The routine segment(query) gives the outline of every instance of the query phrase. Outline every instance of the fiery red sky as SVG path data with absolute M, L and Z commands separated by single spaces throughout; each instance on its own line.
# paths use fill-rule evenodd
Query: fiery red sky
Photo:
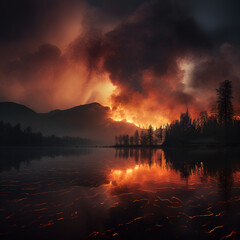
M 153 1 L 134 0 L 130 2 L 125 0 L 118 2 L 107 0 L 94 1 L 58 0 L 47 1 L 37 0 L 27 0 L 21 1 L 11 0 L 1 2 L 2 13 L 0 19 L 2 30 L 0 41 L 0 101 L 14 101 L 28 106 L 39 112 L 45 112 L 58 108 L 62 109 L 92 102 L 98 102 L 103 105 L 111 107 L 113 114 L 113 119 L 120 120 L 125 119 L 142 127 L 150 125 L 159 126 L 178 118 L 180 113 L 185 111 L 187 104 L 192 116 L 196 117 L 200 111 L 210 110 L 215 101 L 216 89 L 221 81 L 228 79 L 233 82 L 234 104 L 237 111 L 240 104 L 240 81 L 239 74 L 240 54 L 239 15 L 237 10 L 240 4 L 236 1 L 200 1 L 178 1 L 157 0 Z

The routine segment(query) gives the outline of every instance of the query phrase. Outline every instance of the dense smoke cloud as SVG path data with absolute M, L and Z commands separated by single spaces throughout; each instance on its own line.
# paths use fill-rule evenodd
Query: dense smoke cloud
M 0 48 L 4 55 L 0 60 L 0 100 L 17 101 L 41 111 L 45 111 L 55 108 L 63 108 L 95 101 L 111 106 L 116 119 L 128 119 L 140 124 L 162 124 L 177 118 L 180 112 L 185 110 L 188 105 L 193 116 L 205 109 L 209 110 L 211 105 L 215 100 L 215 91 L 219 82 L 229 78 L 233 83 L 235 93 L 240 90 L 239 71 L 237 67 L 239 63 L 239 37 L 235 30 L 238 26 L 238 13 L 234 14 L 230 19 L 226 17 L 238 3 L 233 2 L 229 4 L 230 8 L 224 12 L 224 2 L 205 2 L 199 7 L 198 1 L 136 1 L 123 1 L 116 3 L 107 0 L 97 1 L 58 0 L 48 1 L 31 1 L 25 0 L 21 4 L 12 0 L 2 3 L 5 14 L 1 15 L 0 23 L 4 26 L 0 40 Z M 239 106 L 240 98 L 235 95 L 235 109 Z M 216 6 L 211 16 L 212 6 Z

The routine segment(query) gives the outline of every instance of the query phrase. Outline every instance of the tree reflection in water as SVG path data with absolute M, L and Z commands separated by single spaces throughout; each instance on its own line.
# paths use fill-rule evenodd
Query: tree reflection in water
M 117 204 L 110 209 L 110 215 L 111 223 L 107 232 L 97 235 L 105 238 L 115 234 L 121 239 L 142 239 L 160 237 L 164 239 L 213 239 L 236 238 L 239 231 L 238 221 L 240 192 L 239 190 L 240 164 L 238 160 L 239 153 L 236 149 L 230 150 L 170 150 L 166 151 L 146 148 L 140 149 L 129 149 L 116 149 L 116 159 L 135 159 L 135 165 L 123 165 L 122 168 L 112 169 L 109 178 L 109 189 L 111 197 L 118 198 Z
M 90 239 L 208 239 L 239 239 L 240 193 L 240 173 L 239 150 L 235 149 L 228 150 L 204 149 L 195 150 L 191 149 L 181 150 L 172 149 L 165 150 L 145 148 L 127 149 L 113 149 L 19 149 L 15 151 L 5 149 L 0 151 L 1 162 L 0 166 L 1 212 L 0 210 L 1 228 L 0 234 L 3 239 Z

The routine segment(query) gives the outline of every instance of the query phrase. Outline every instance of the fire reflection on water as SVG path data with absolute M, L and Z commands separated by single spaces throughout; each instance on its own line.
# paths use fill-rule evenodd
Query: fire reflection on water
M 24 235 L 24 230 L 37 239 L 65 239 L 143 239 L 239 239 L 240 193 L 240 173 L 239 152 L 209 151 L 168 151 L 145 149 L 116 149 L 114 159 L 114 151 L 107 149 L 98 149 L 95 154 L 63 158 L 47 159 L 38 162 L 17 173 L 11 172 L 2 174 L 1 189 L 1 202 L 0 217 L 3 219 L 0 236 L 7 239 L 13 239 L 17 236 Z
M 135 188 L 152 190 L 155 188 L 159 188 L 159 186 L 166 186 L 169 184 L 174 184 L 180 186 L 184 186 L 188 185 L 188 187 L 195 184 L 201 184 L 202 179 L 204 174 L 204 166 L 202 162 L 199 164 L 191 168 L 186 164 L 181 171 L 174 169 L 172 163 L 167 161 L 162 150 L 155 151 L 147 149 L 140 150 L 130 150 L 135 151 L 134 155 L 131 153 L 126 155 L 122 152 L 118 152 L 118 158 L 125 158 L 129 159 L 134 158 L 136 164 L 130 161 L 129 162 L 130 168 L 128 165 L 124 165 L 122 169 L 111 169 L 110 173 L 108 177 L 109 181 L 109 188 L 113 190 L 114 189 L 125 186 Z M 206 181 L 206 177 L 209 178 L 208 176 L 204 176 Z
M 130 161 L 118 168 L 111 170 L 108 177 L 109 181 L 105 186 L 107 196 L 106 201 L 113 200 L 114 204 L 109 208 L 109 212 L 111 221 L 107 230 L 90 235 L 89 238 L 97 238 L 109 239 L 116 236 L 120 239 L 125 239 L 126 235 L 132 239 L 153 239 L 158 236 L 164 239 L 185 239 L 188 237 L 199 239 L 235 239 L 239 229 L 238 225 L 235 221 L 236 216 L 232 217 L 233 221 L 232 223 L 226 221 L 234 211 L 239 211 L 239 171 L 231 172 L 230 176 L 228 171 L 222 173 L 222 169 L 213 173 L 209 167 L 204 168 L 204 163 L 197 161 L 193 163 L 182 162 L 175 164 L 166 159 L 162 150 L 155 151 L 147 149 L 138 150 L 120 149 L 116 154 L 117 158 L 122 159 L 135 159 L 135 165 L 134 161 Z M 220 191 L 224 189 L 225 195 L 229 190 L 229 182 L 235 183 L 234 190 L 236 195 L 230 196 L 226 199 L 224 193 L 221 199 L 216 199 Z
M 165 159 L 164 159 L 160 161 L 151 159 L 151 165 L 148 163 L 140 163 L 136 165 L 131 168 L 121 169 L 112 169 L 109 175 L 110 186 L 111 185 L 113 185 L 113 187 L 117 187 L 121 186 L 126 185 L 130 186 L 137 185 L 140 187 L 148 186 L 149 181 L 154 182 L 161 182 L 165 181 L 169 178 L 174 179 L 179 179 L 179 174 L 175 172 L 169 172 L 169 167 L 166 163 Z

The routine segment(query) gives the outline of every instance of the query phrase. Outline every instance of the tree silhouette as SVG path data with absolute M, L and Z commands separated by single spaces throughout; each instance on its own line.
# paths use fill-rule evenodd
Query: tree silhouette
M 232 92 L 232 85 L 231 81 L 227 80 L 224 80 L 226 81 L 220 83 L 219 89 L 216 89 L 218 98 L 217 103 L 217 113 L 219 122 L 226 125 L 227 123 L 232 122 L 233 116 L 234 111 L 233 110 L 232 97 L 233 99 Z
M 22 130 L 20 124 L 14 125 L 16 126 L 11 126 L 11 124 L 0 121 L 0 146 L 69 146 L 86 145 L 91 144 L 91 140 L 75 137 L 58 137 L 54 135 L 50 136 L 43 136 L 42 133 L 38 132 L 37 133 L 33 132 L 31 128 L 27 127 L 26 129 Z
M 130 142 L 131 146 L 155 147 L 160 146 L 164 147 L 169 146 L 181 146 L 185 145 L 192 146 L 197 146 L 203 144 L 207 146 L 220 146 L 228 144 L 234 146 L 240 145 L 240 120 L 236 118 L 232 118 L 234 114 L 232 100 L 232 83 L 228 80 L 220 83 L 219 89 L 217 89 L 217 100 L 212 112 L 209 116 L 207 111 L 202 111 L 197 119 L 192 119 L 187 108 L 185 113 L 181 113 L 180 120 L 174 120 L 171 124 L 167 124 L 165 128 L 161 128 L 154 130 L 150 124 L 149 128 L 141 131 L 140 138 L 137 130 L 134 135 L 134 136 L 130 138 Z M 124 136 L 119 136 L 119 143 L 121 137 L 123 137 L 124 147 L 130 144 L 128 135 L 124 135 Z
M 208 115 L 207 111 L 204 111 L 200 112 L 198 120 L 198 124 L 201 126 L 205 126 L 207 123 L 208 119 Z
M 162 143 L 163 135 L 163 131 L 161 127 L 157 129 L 156 129 L 155 133 L 156 141 L 156 145 L 159 141 L 160 145 Z
M 139 134 L 138 130 L 136 130 L 134 136 L 134 141 L 135 145 L 139 145 Z
M 150 146 L 153 145 L 153 129 L 151 125 L 150 124 L 148 130 L 147 139 L 148 143 Z
M 142 146 L 146 146 L 147 142 L 147 137 L 144 131 L 142 129 L 140 136 L 140 142 Z
M 191 126 L 191 119 L 189 115 L 188 106 L 185 113 L 181 113 L 180 118 L 180 123 L 183 127 L 183 128 L 187 129 L 189 126 L 190 124 Z
M 129 145 L 129 135 L 124 135 L 123 138 L 124 145 L 127 146 Z
M 120 135 L 118 141 L 119 139 L 119 144 L 120 146 L 123 145 L 123 137 L 124 136 Z

